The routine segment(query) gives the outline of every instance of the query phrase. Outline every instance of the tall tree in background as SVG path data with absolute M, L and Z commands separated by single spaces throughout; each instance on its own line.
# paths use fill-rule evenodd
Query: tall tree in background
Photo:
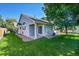
M 43 17 L 40 19 L 47 20 L 47 17 Z
M 6 28 L 11 31 L 15 30 L 16 28 L 13 24 L 13 22 L 16 22 L 16 19 L 12 18 L 6 19 L 5 22 L 1 15 L 0 14 L 0 27 L 2 27 Z
M 12 18 L 8 18 L 10 19 L 6 19 L 6 22 L 12 24 L 10 23 L 16 22 L 16 19 Z
M 52 24 L 51 21 L 53 21 L 53 23 L 57 26 L 61 28 L 65 28 L 65 31 L 67 35 L 67 31 L 69 27 L 74 27 L 76 23 L 77 19 L 76 18 L 78 14 L 79 16 L 79 4 L 44 4 L 43 10 L 45 14 L 46 15 L 48 20 L 50 24 Z

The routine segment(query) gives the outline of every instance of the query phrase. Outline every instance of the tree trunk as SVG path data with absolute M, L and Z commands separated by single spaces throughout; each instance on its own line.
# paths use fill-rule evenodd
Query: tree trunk
M 66 36 L 68 33 L 67 24 L 66 26 L 65 24 L 65 30 Z

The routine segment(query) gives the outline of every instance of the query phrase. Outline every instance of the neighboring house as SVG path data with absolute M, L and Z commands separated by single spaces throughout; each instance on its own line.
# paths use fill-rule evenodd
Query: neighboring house
M 5 28 L 0 28 L 0 39 L 3 38 L 4 34 L 8 33 L 7 32 L 7 29 Z
M 17 22 L 14 22 L 12 23 L 14 27 L 17 27 Z
M 27 37 L 34 39 L 37 39 L 38 38 L 52 36 L 53 34 L 53 30 L 50 26 L 46 25 L 48 24 L 48 21 L 41 20 L 33 18 L 29 16 L 22 14 L 21 14 L 18 24 L 18 31 L 17 29 L 18 34 L 20 34 Z
M 76 33 L 79 33 L 79 26 L 76 26 L 76 29 L 72 32 Z

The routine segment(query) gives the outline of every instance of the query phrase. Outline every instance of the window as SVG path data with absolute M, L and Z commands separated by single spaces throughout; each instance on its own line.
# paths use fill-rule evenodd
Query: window
M 35 31 L 33 30 L 35 30 L 34 25 L 30 25 L 29 28 L 29 32 L 30 36 L 34 36 L 35 35 Z
M 23 22 L 23 26 L 24 25 L 27 23 Z
M 41 34 L 42 34 L 42 26 L 38 26 L 38 33 Z

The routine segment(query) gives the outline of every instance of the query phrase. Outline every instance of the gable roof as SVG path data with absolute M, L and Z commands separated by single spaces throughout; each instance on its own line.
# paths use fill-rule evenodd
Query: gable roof
M 48 21 L 40 19 L 35 18 L 24 14 L 21 14 L 19 21 L 20 21 L 20 20 L 22 16 L 27 19 L 28 18 L 32 19 L 32 20 L 36 22 L 34 23 L 41 23 L 45 24 L 49 22 Z

